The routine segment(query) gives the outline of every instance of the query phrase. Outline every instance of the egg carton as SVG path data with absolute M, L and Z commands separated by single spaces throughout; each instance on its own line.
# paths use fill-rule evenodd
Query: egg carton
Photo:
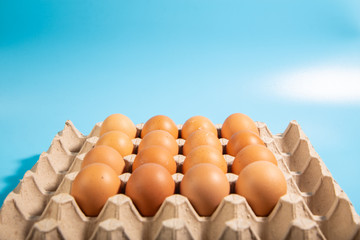
M 134 149 L 133 154 L 124 157 L 126 163 L 124 173 L 119 176 L 121 180 L 120 193 L 108 199 L 98 217 L 86 217 L 70 194 L 71 184 L 80 169 L 81 163 L 85 155 L 97 142 L 100 131 L 101 123 L 97 123 L 89 135 L 85 136 L 78 131 L 71 122 L 67 121 L 64 129 L 55 136 L 48 151 L 41 154 L 39 160 L 24 176 L 18 185 L 6 198 L 0 211 L 0 239 L 332 239 L 353 239 L 360 240 L 360 218 L 346 195 L 333 178 L 296 121 L 291 121 L 283 134 L 272 134 L 265 123 L 256 122 L 261 137 L 267 146 L 274 154 L 287 181 L 287 194 L 282 196 L 269 216 L 265 217 L 257 217 L 248 204 L 245 198 L 234 193 L 234 187 L 238 175 L 226 173 L 230 185 L 231 193 L 225 197 L 211 217 L 202 217 L 197 214 L 187 198 L 179 194 L 179 185 L 183 177 L 181 170 L 185 157 L 181 153 L 185 140 L 178 138 L 179 154 L 174 157 L 177 164 L 177 173 L 172 175 L 176 187 L 175 194 L 166 199 L 154 217 L 145 217 L 141 216 L 129 197 L 124 194 L 126 184 L 131 174 L 131 169 L 141 138 L 133 139 Z M 234 157 L 226 154 L 227 139 L 220 138 L 224 151 L 224 156 L 230 170 Z M 137 128 L 139 137 L 143 125 L 138 123 Z M 221 125 L 217 124 L 218 133 L 221 138 Z M 182 125 L 178 125 L 180 135 Z

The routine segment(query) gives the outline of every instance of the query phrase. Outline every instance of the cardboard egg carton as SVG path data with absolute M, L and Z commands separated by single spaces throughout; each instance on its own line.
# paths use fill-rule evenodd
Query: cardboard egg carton
M 31 170 L 27 171 L 17 187 L 7 196 L 0 211 L 0 239 L 355 239 L 360 240 L 360 218 L 346 195 L 335 181 L 296 121 L 291 121 L 283 134 L 273 135 L 264 123 L 256 122 L 261 137 L 277 158 L 279 167 L 284 174 L 287 181 L 287 194 L 282 197 L 268 217 L 257 217 L 243 197 L 233 193 L 237 175 L 231 173 L 227 173 L 231 191 L 230 195 L 226 196 L 211 217 L 202 217 L 198 215 L 186 197 L 179 194 L 179 185 L 183 176 L 181 172 L 182 164 L 185 158 L 182 154 L 183 139 L 177 139 L 180 154 L 174 157 L 177 164 L 177 173 L 173 175 L 176 186 L 175 194 L 166 199 L 154 217 L 142 217 L 139 213 L 129 197 L 124 194 L 126 184 L 131 174 L 131 168 L 141 138 L 134 139 L 134 154 L 124 157 L 126 164 L 124 172 L 120 177 L 121 181 L 120 193 L 108 199 L 98 217 L 86 217 L 70 194 L 71 185 L 79 170 L 85 154 L 94 146 L 98 139 L 101 123 L 97 123 L 88 136 L 83 135 L 67 120 L 64 129 L 55 136 L 48 151 L 41 154 L 38 161 Z M 220 137 L 224 150 L 224 156 L 230 170 L 234 158 L 225 152 L 227 140 Z M 139 137 L 143 123 L 137 126 Z M 217 124 L 219 137 L 221 125 Z M 181 133 L 181 124 L 178 131 Z

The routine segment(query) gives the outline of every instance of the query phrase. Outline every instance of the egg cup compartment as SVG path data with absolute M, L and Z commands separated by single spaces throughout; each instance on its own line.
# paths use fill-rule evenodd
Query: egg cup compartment
M 171 239 L 177 235 L 184 239 L 227 239 L 232 236 L 251 236 L 255 239 L 283 239 L 287 236 L 318 236 L 310 239 L 325 239 L 314 221 L 303 216 L 304 212 L 308 215 L 310 214 L 301 198 L 291 199 L 287 195 L 282 197 L 271 214 L 267 217 L 256 217 L 244 198 L 235 194 L 231 194 L 225 197 L 217 209 L 211 217 L 199 217 L 186 197 L 176 194 L 171 196 L 166 199 L 154 217 L 141 217 L 130 198 L 122 194 L 115 195 L 108 200 L 98 217 L 86 217 L 82 212 L 71 195 L 64 192 L 53 197 L 42 215 L 30 230 L 27 239 L 63 239 L 103 239 L 104 234 L 108 236 L 123 236 L 119 239 Z M 296 221 L 308 223 L 305 227 L 301 224 L 295 225 Z
M 137 124 L 137 138 L 133 140 L 134 148 L 133 154 L 124 157 L 126 165 L 124 173 L 119 176 L 121 180 L 120 193 L 108 199 L 98 217 L 86 217 L 70 194 L 71 184 L 79 170 L 84 156 L 96 144 L 100 131 L 101 123 L 97 123 L 88 136 L 84 136 L 67 120 L 64 129 L 56 135 L 48 151 L 40 156 L 39 160 L 31 170 L 27 171 L 19 184 L 6 198 L 0 212 L 0 239 L 201 239 L 360 239 L 360 219 L 346 195 L 337 184 L 297 123 L 292 121 L 283 134 L 273 135 L 264 123 L 256 122 L 261 138 L 277 158 L 279 167 L 284 174 L 287 181 L 288 191 L 279 201 L 268 217 L 257 217 L 243 197 L 233 193 L 237 175 L 230 173 L 226 173 L 230 186 L 230 195 L 226 196 L 211 217 L 200 217 L 185 196 L 179 195 L 179 187 L 182 177 L 181 170 L 185 157 L 181 154 L 185 139 L 178 138 L 179 154 L 173 157 L 177 164 L 177 173 L 172 175 L 176 185 L 175 194 L 166 199 L 154 217 L 142 217 L 128 196 L 124 195 L 126 183 L 131 174 L 131 167 L 137 152 L 137 148 L 141 141 L 140 136 L 143 124 Z M 223 153 L 230 172 L 234 157 L 226 154 L 227 139 L 220 138 L 223 148 Z M 217 123 L 218 137 L 221 137 L 221 125 Z M 178 125 L 180 138 L 182 125 Z
M 5 199 L 0 212 L 0 239 L 25 239 L 25 238 L 33 223 L 36 222 L 61 182 L 78 152 L 83 145 L 86 138 L 74 127 L 71 121 L 67 121 L 63 130 L 58 133 L 54 138 L 47 152 L 41 154 L 37 163 L 29 170 L 25 174 L 23 178 L 18 185 Z
M 296 184 L 293 187 L 298 189 L 302 198 L 310 210 L 313 218 L 323 232 L 326 239 L 352 239 L 356 236 L 359 236 L 359 226 L 360 220 L 347 196 L 334 180 L 324 163 L 314 149 L 309 140 L 305 135 L 296 121 L 291 121 L 284 133 L 273 136 L 264 124 L 265 129 L 259 132 L 263 134 L 263 138 L 273 139 L 270 143 L 271 147 L 268 146 L 272 151 L 280 153 L 281 158 L 277 160 L 282 171 L 290 174 Z M 259 124 L 260 130 L 263 123 Z

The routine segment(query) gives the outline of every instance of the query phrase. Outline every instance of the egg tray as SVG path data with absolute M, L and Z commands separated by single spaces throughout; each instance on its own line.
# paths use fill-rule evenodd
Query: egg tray
M 136 155 L 132 154 L 124 157 L 126 163 L 124 173 L 119 176 L 121 180 L 120 193 L 108 199 L 100 214 L 96 217 L 85 216 L 70 193 L 71 184 L 78 172 L 85 154 L 92 148 L 98 139 L 101 123 L 97 123 L 89 135 L 85 136 L 76 129 L 71 121 L 67 121 L 64 129 L 55 136 L 48 151 L 41 154 L 39 160 L 24 176 L 18 185 L 6 198 L 0 211 L 0 239 L 355 239 L 360 240 L 360 218 L 346 195 L 333 178 L 296 121 L 290 122 L 284 133 L 273 135 L 264 123 L 256 122 L 261 138 L 276 157 L 280 168 L 284 174 L 287 181 L 287 194 L 281 197 L 274 209 L 268 217 L 256 217 L 245 198 L 234 193 L 234 186 L 238 175 L 226 173 L 230 185 L 231 193 L 225 197 L 211 217 L 202 217 L 198 215 L 186 197 L 179 194 L 179 185 L 182 179 L 181 168 L 185 157 L 179 154 L 174 157 L 177 164 L 177 173 L 172 176 L 176 185 L 176 193 L 165 200 L 154 217 L 142 217 L 128 196 L 124 195 L 126 183 L 131 174 L 131 166 Z M 230 170 L 234 157 L 226 154 L 227 139 L 220 138 L 224 151 L 224 156 Z M 133 140 L 135 154 L 141 139 L 137 138 Z M 180 153 L 185 140 L 179 138 L 177 141 Z M 143 125 L 138 123 L 137 128 L 139 137 Z M 221 124 L 217 124 L 217 128 L 220 137 Z M 178 131 L 181 133 L 181 124 Z

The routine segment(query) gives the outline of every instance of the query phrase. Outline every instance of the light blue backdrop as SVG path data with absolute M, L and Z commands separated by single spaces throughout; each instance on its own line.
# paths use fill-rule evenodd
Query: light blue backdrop
M 360 84 L 360 1 L 309 0 L 281 1 L 204 1 L 200 0 L 162 1 L 59 1 L 44 0 L 10 1 L 2 0 L 0 4 L 0 182 L 1 202 L 37 160 L 40 153 L 47 150 L 55 134 L 62 129 L 67 118 L 72 120 L 76 127 L 85 134 L 89 133 L 96 122 L 102 121 L 109 114 L 117 112 L 127 115 L 136 123 L 144 122 L 153 115 L 162 114 L 168 115 L 177 123 L 183 123 L 191 116 L 204 115 L 216 123 L 222 123 L 227 116 L 235 112 L 244 112 L 257 121 L 266 122 L 273 134 L 283 132 L 290 121 L 294 119 L 298 121 L 336 180 L 348 195 L 359 213 L 360 209 L 359 178 L 360 164 Z

